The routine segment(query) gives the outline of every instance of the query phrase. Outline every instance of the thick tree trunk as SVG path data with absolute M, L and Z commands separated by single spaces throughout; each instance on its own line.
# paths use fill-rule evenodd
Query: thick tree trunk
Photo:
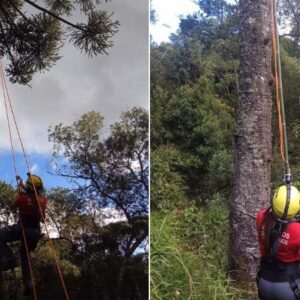
M 230 258 L 232 275 L 236 280 L 247 281 L 254 279 L 259 258 L 257 236 L 255 226 L 255 219 L 250 215 L 255 216 L 260 209 L 268 205 L 270 198 L 270 167 L 272 155 L 271 111 L 272 105 L 271 89 L 272 85 L 271 60 L 272 54 L 271 39 L 271 0 L 240 0 L 240 28 L 241 32 L 240 41 L 241 60 L 240 71 L 240 91 L 237 115 L 237 125 L 235 139 L 235 171 L 230 209 Z

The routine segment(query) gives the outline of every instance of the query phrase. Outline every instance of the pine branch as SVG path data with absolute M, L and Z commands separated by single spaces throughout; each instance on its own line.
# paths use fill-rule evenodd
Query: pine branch
M 36 24 L 29 19 L 27 17 L 15 4 L 13 1 L 9 0 L 8 0 L 9 2 L 14 8 L 23 18 L 25 20 L 31 24 L 35 26 L 37 26 L 37 24 Z
M 80 30 L 84 32 L 85 30 L 79 26 L 76 25 L 66 20 L 46 9 L 38 5 L 30 0 L 25 0 L 23 1 L 31 5 L 37 9 L 55 18 L 68 25 L 72 27 Z

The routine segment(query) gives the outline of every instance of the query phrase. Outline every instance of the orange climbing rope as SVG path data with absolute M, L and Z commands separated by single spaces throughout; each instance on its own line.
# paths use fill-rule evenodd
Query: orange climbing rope
M 8 110 L 7 103 L 7 96 L 5 92 L 4 85 L 4 81 L 3 74 L 4 73 L 0 72 L 2 91 L 3 89 L 3 94 L 5 106 L 6 115 L 9 133 L 11 149 L 12 153 L 13 163 L 15 172 L 15 176 L 18 176 L 17 167 L 15 154 L 14 145 L 13 147 L 11 128 Z M 28 248 L 27 240 L 26 239 L 24 227 L 21 219 L 19 220 L 21 225 L 22 235 L 25 247 L 26 254 L 29 268 L 31 283 L 33 288 L 33 292 L 34 300 L 37 300 L 36 291 L 33 274 L 31 260 Z M 1 67 L 2 70 L 2 60 L 0 61 Z
M 281 67 L 280 48 L 278 32 L 277 19 L 276 4 L 275 0 L 271 0 L 272 34 L 273 53 L 274 59 L 275 86 L 276 100 L 278 116 L 279 135 L 280 149 L 281 157 L 285 164 L 286 178 L 290 178 L 291 174 L 288 155 L 288 146 L 286 128 L 285 114 L 282 81 Z
M 276 102 L 277 108 L 278 118 L 279 136 L 280 146 L 280 150 L 281 156 L 283 161 L 285 161 L 284 145 L 283 136 L 282 122 L 281 111 L 280 99 L 279 88 L 278 69 L 277 52 L 277 46 L 276 37 L 277 33 L 275 19 L 276 10 L 274 4 L 273 0 L 271 2 L 271 6 L 272 26 L 272 41 L 273 49 L 274 63 L 275 83 Z
M 38 206 L 42 220 L 45 226 L 46 234 L 48 238 L 48 244 L 53 256 L 60 280 L 64 291 L 65 297 L 68 300 L 70 299 L 67 290 L 63 277 L 62 273 L 54 247 L 52 242 L 50 236 L 46 220 L 45 219 L 41 205 L 39 201 L 38 200 L 38 196 L 37 191 L 35 185 L 33 185 L 35 196 L 37 200 Z M 29 164 L 28 158 L 26 154 L 22 139 L 19 130 L 13 108 L 11 102 L 10 96 L 9 95 L 2 63 L 2 59 L 0 57 L 0 69 L 1 77 L 3 88 L 7 97 L 7 101 L 9 105 L 10 111 L 13 117 L 14 123 L 22 150 L 24 158 L 29 175 L 30 179 L 32 179 Z M 15 162 L 16 161 L 14 157 L 14 164 Z

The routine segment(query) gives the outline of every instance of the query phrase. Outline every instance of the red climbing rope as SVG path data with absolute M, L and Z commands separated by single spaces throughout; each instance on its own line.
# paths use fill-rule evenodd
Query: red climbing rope
M 64 291 L 65 297 L 68 300 L 69 300 L 69 296 L 67 290 L 63 277 L 61 269 L 58 260 L 53 244 L 51 240 L 47 224 L 43 212 L 40 202 L 38 200 L 38 196 L 37 191 L 35 185 L 33 185 L 33 187 L 38 206 L 42 220 L 45 226 L 46 233 L 48 238 L 48 244 L 53 256 L 55 263 L 60 279 Z M 7 98 L 11 113 L 12 114 L 15 126 L 23 154 L 26 164 L 30 179 L 33 182 L 31 175 L 28 158 L 26 154 L 22 139 L 19 130 L 13 108 L 11 102 L 6 82 L 3 68 L 2 59 L 1 60 L 0 67 L 1 77 L 3 80 L 3 85 Z

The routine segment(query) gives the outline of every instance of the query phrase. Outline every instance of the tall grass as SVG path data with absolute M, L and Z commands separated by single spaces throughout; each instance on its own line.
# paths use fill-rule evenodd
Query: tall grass
M 219 197 L 215 197 L 217 198 L 204 207 L 198 209 L 194 204 L 182 210 L 176 210 L 171 212 L 155 211 L 151 213 L 151 299 L 156 300 L 175 299 L 200 300 L 204 300 L 214 299 L 218 300 L 227 299 L 248 299 L 241 296 L 241 291 L 233 287 L 232 283 L 227 274 L 228 232 L 228 210 Z

